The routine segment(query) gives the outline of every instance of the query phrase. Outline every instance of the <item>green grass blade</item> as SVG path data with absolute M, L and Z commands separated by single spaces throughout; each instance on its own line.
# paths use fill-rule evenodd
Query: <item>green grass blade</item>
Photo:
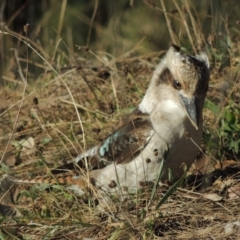
M 184 169 L 184 173 L 180 179 L 175 183 L 170 188 L 167 192 L 162 198 L 159 202 L 156 207 L 156 210 L 158 210 L 161 205 L 170 197 L 173 193 L 181 184 L 185 178 L 186 177 L 186 173 L 187 173 L 186 169 Z

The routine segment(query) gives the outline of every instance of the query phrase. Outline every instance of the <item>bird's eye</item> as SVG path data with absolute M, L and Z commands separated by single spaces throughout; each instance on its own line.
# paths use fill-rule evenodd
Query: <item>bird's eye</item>
M 180 83 L 178 82 L 180 81 L 174 80 L 174 88 L 180 90 L 182 87 Z

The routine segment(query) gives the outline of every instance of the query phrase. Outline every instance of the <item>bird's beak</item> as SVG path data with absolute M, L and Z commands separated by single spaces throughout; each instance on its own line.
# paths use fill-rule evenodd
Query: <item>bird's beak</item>
M 184 95 L 182 94 L 184 93 L 179 93 L 179 95 L 184 107 L 191 122 L 196 129 L 197 131 L 198 129 L 198 117 L 199 117 L 197 113 L 198 105 L 195 96 L 194 96 L 190 98 Z

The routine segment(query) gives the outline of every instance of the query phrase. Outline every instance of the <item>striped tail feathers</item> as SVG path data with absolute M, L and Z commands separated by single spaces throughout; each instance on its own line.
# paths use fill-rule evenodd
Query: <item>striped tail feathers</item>
M 93 179 L 88 180 L 87 177 L 83 176 L 78 176 L 72 172 L 68 172 L 60 174 L 59 174 L 53 177 L 48 175 L 42 176 L 38 176 L 34 178 L 30 179 L 31 178 L 23 178 L 21 179 L 15 178 L 11 176 L 6 176 L 7 180 L 11 182 L 11 183 L 24 184 L 41 184 L 58 185 L 62 185 L 67 186 L 67 188 L 74 190 L 77 195 L 83 195 L 87 189 L 88 189 L 95 185 L 95 183 Z

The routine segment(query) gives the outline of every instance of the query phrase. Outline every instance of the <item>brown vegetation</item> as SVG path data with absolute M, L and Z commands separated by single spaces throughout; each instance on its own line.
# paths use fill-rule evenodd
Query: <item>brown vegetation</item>
M 146 1 L 144 3 L 126 2 L 125 9 L 120 7 L 106 25 L 100 25 L 98 21 L 91 21 L 91 17 L 85 19 L 81 13 L 78 21 L 87 23 L 96 36 L 87 33 L 86 42 L 75 40 L 71 22 L 61 34 L 61 25 L 67 17 L 75 12 L 73 7 L 64 4 L 57 6 L 63 11 L 59 18 L 57 35 L 53 29 L 46 29 L 46 22 L 42 20 L 39 24 L 43 26 L 42 34 L 36 35 L 25 28 L 23 35 L 11 31 L 2 25 L 0 35 L 1 66 L 0 113 L 0 135 L 1 177 L 6 173 L 18 178 L 48 175 L 50 170 L 74 158 L 85 149 L 99 142 L 111 133 L 113 126 L 126 114 L 132 111 L 144 94 L 154 68 L 171 42 L 184 46 L 186 51 L 207 51 L 211 64 L 211 76 L 210 87 L 204 111 L 204 136 L 202 148 L 202 156 L 209 155 L 210 162 L 202 184 L 196 183 L 199 177 L 195 175 L 190 177 L 188 182 L 177 189 L 158 209 L 156 206 L 168 190 L 169 186 L 158 188 L 149 206 L 153 186 L 148 186 L 124 203 L 114 199 L 114 204 L 102 212 L 96 207 L 97 203 L 91 195 L 81 198 L 61 186 L 50 187 L 45 185 L 35 186 L 11 186 L 6 192 L 6 186 L 1 183 L 1 206 L 9 205 L 16 210 L 13 217 L 1 217 L 1 239 L 85 239 L 154 239 L 160 237 L 164 239 L 236 239 L 240 235 L 239 208 L 239 160 L 240 132 L 239 39 L 239 7 L 230 2 L 222 1 L 222 7 L 213 2 L 204 4 L 200 1 L 162 1 Z M 52 21 L 49 15 L 54 8 L 48 8 L 45 17 Z M 88 48 L 76 46 L 88 42 Z M 93 7 L 98 8 L 97 1 L 92 1 Z M 92 10 L 92 20 L 96 13 Z M 197 174 L 194 170 L 190 174 Z M 50 32 L 49 38 L 45 37 Z

